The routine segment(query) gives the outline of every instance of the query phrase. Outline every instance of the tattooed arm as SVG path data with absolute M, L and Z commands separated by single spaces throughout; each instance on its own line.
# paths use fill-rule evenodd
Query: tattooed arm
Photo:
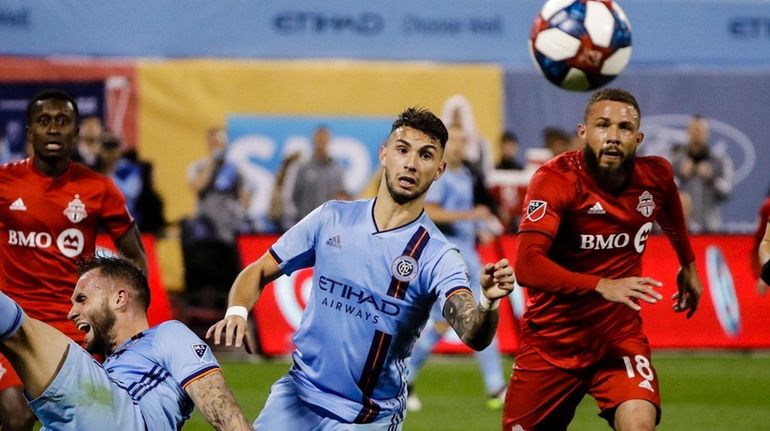
M 459 292 L 449 298 L 444 306 L 443 315 L 464 343 L 475 350 L 482 350 L 490 344 L 495 335 L 499 317 L 497 306 L 498 302 L 513 290 L 515 280 L 512 269 L 506 259 L 502 259 L 493 265 L 488 263 L 482 271 L 481 278 L 482 294 L 481 303 L 477 304 L 469 292 Z
M 227 384 L 221 371 L 216 371 L 190 383 L 185 389 L 208 423 L 217 430 L 253 430 Z

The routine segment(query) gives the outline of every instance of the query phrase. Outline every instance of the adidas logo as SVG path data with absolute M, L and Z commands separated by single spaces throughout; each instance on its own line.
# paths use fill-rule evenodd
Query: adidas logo
M 605 214 L 606 212 L 602 206 L 600 202 L 597 201 L 588 211 L 588 214 Z
M 655 392 L 649 380 L 643 380 L 638 386 L 638 387 L 646 389 L 652 392 Z
M 27 211 L 27 209 L 21 197 L 16 200 L 10 205 L 10 210 L 15 211 Z
M 335 235 L 327 240 L 325 244 L 336 248 L 341 249 L 341 240 L 339 235 Z

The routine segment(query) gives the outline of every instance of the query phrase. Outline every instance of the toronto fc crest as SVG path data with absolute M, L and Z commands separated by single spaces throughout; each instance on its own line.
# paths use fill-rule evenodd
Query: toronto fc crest
M 654 202 L 653 197 L 649 191 L 644 191 L 639 198 L 639 203 L 636 209 L 642 214 L 646 217 L 650 217 L 652 214 L 656 206 Z
M 68 219 L 73 223 L 79 223 L 87 217 L 87 213 L 85 209 L 85 206 L 79 198 L 79 194 L 75 194 L 75 199 L 70 202 L 67 207 L 63 212 Z

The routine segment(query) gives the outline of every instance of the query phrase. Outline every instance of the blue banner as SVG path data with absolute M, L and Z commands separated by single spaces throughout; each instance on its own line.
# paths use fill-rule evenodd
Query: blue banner
M 0 5 L 0 54 L 33 56 L 78 55 L 133 57 L 229 57 L 272 59 L 312 58 L 350 58 L 368 60 L 419 60 L 499 63 L 508 66 L 528 66 L 530 62 L 527 45 L 531 26 L 543 0 L 412 1 L 408 0 L 369 1 L 345 0 L 326 2 L 295 0 L 276 2 L 263 0 L 214 2 L 206 0 L 185 1 L 180 12 L 180 2 L 148 0 L 125 2 L 90 0 L 29 1 L 5 0 Z M 633 52 L 630 64 L 729 64 L 770 65 L 770 2 L 766 0 L 621 0 L 621 4 L 630 20 L 633 30 Z
M 283 160 L 292 153 L 299 153 L 302 160 L 309 160 L 313 150 L 312 136 L 317 126 L 325 126 L 331 131 L 332 137 L 328 149 L 331 156 L 342 164 L 345 170 L 344 184 L 347 192 L 356 197 L 370 182 L 379 165 L 378 150 L 388 137 L 393 119 L 374 117 L 351 117 L 241 116 L 230 116 L 227 125 L 230 142 L 226 158 L 239 167 L 253 193 L 249 214 L 259 229 L 266 229 L 266 217 L 275 184 L 275 176 Z

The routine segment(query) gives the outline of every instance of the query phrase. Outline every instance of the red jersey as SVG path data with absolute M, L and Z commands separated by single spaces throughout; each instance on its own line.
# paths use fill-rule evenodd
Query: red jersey
M 761 242 L 764 237 L 767 224 L 770 220 L 770 196 L 762 204 L 759 211 L 759 218 L 756 229 L 755 229 L 753 245 L 751 252 L 752 268 L 755 274 L 758 278 L 761 271 L 758 258 L 757 251 Z
M 35 169 L 32 157 L 24 160 L 0 166 L 0 289 L 19 303 L 30 317 L 49 322 L 65 322 L 71 306 L 70 297 L 77 279 L 76 264 L 78 260 L 94 254 L 97 229 L 100 225 L 115 241 L 132 227 L 133 221 L 127 210 L 124 198 L 111 179 L 77 163 L 70 162 L 68 169 L 59 177 L 53 178 L 46 176 Z
M 584 367 L 598 360 L 612 340 L 642 333 L 641 315 L 626 305 L 605 300 L 594 288 L 600 278 L 614 279 L 642 275 L 642 257 L 653 222 L 657 221 L 672 242 L 682 264 L 691 262 L 695 259 L 686 234 L 686 226 L 670 163 L 659 157 L 636 157 L 632 180 L 622 191 L 614 194 L 603 191 L 586 169 L 582 150 L 561 154 L 540 167 L 531 180 L 524 203 L 524 213 L 519 233 L 537 232 L 551 238 L 552 242 L 546 253 L 548 259 L 575 275 L 575 283 L 554 284 L 555 273 L 532 270 L 517 273 L 521 285 L 528 288 L 529 300 L 522 332 L 523 341 L 530 343 L 547 359 L 555 365 L 564 368 Z

